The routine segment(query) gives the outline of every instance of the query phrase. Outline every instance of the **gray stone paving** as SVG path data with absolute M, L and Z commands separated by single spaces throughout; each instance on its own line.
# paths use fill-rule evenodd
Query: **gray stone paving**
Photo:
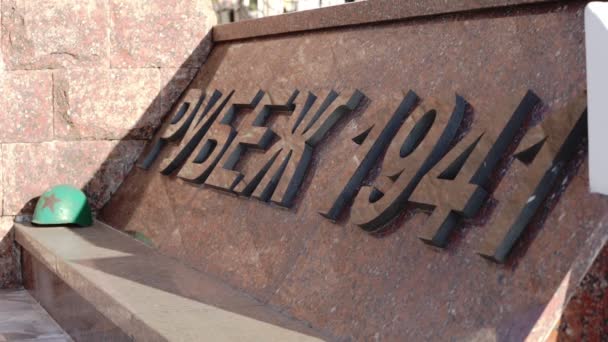
M 29 294 L 26 290 L 21 289 L 19 290 L 0 290 L 0 342 L 27 341 L 62 342 L 73 341 L 48 314 Z

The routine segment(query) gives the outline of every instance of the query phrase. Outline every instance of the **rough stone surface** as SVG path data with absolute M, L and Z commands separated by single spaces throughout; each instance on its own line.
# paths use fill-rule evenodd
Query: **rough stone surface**
M 556 335 L 556 341 L 603 341 L 608 335 L 608 245 L 602 251 L 587 274 L 582 281 L 566 308 Z
M 192 80 L 198 71 L 198 69 L 188 68 L 161 68 L 161 111 L 162 115 L 166 115 L 176 101 Z
M 111 67 L 199 67 L 205 58 L 210 46 L 210 39 L 202 39 L 216 21 L 210 1 L 202 0 L 163 0 L 141 1 L 110 0 L 111 32 L 110 36 L 111 48 Z
M 156 69 L 75 69 L 56 72 L 54 89 L 55 99 L 55 136 L 61 139 L 112 139 L 133 138 L 140 139 L 149 138 L 160 122 L 160 72 Z
M 148 171 L 135 168 L 102 212 L 102 219 L 119 228 L 145 234 L 158 249 L 201 270 L 209 272 L 341 340 L 522 340 L 529 334 L 578 257 L 589 248 L 588 238 L 607 225 L 608 198 L 588 193 L 586 151 L 580 149 L 566 176 L 514 249 L 506 264 L 497 266 L 475 253 L 485 235 L 485 222 L 495 214 L 490 203 L 480 217 L 466 222 L 454 233 L 446 250 L 432 249 L 418 239 L 427 215 L 410 211 L 394 222 L 389 235 L 371 236 L 350 222 L 348 215 L 334 224 L 319 215 L 319 204 L 333 194 L 336 174 L 358 148 L 351 139 L 361 133 L 369 116 L 356 114 L 320 145 L 293 208 L 286 211 L 254 199 L 236 197 L 205 187 L 196 187 L 159 173 L 158 162 Z M 191 87 L 209 92 L 217 88 L 249 93 L 259 90 L 308 90 L 358 88 L 372 100 L 365 112 L 372 114 L 386 105 L 387 94 L 403 94 L 412 88 L 423 100 L 433 96 L 449 102 L 457 92 L 471 103 L 475 124 L 485 128 L 495 124 L 496 116 L 511 113 L 529 88 L 543 100 L 543 114 L 556 114 L 585 89 L 585 64 L 582 4 L 548 4 L 511 9 L 459 14 L 379 25 L 346 28 L 240 41 L 217 45 Z M 496 190 L 505 193 L 517 188 L 525 168 L 513 168 L 507 171 Z M 255 155 L 237 166 L 245 172 L 257 167 Z M 159 161 L 173 153 L 174 146 L 160 153 Z M 271 126 L 285 122 L 277 119 Z
M 106 0 L 85 0 L 76 2 L 61 0 L 40 1 L 32 0 L 2 0 L 2 49 L 6 66 L 10 69 L 37 69 L 71 67 L 86 67 L 107 65 L 108 41 L 107 37 L 108 21 L 107 15 L 108 5 Z
M 21 279 L 21 274 L 19 264 L 19 251 L 14 244 L 13 240 L 14 236 L 13 225 L 13 217 L 7 216 L 0 217 L 0 288 L 10 288 L 19 286 Z
M 3 215 L 14 215 L 20 212 L 31 212 L 34 199 L 51 186 L 58 184 L 70 184 L 84 188 L 94 209 L 101 207 L 118 187 L 138 156 L 143 146 L 143 142 L 137 141 L 82 141 L 66 142 L 59 141 L 36 144 L 7 144 L 3 146 L 2 155 L 2 162 L 5 170 L 2 182 L 4 188 L 13 190 L 5 193 Z
M 52 88 L 52 73 L 48 71 L 35 71 L 29 72 L 17 71 L 15 72 L 8 72 L 0 74 L 0 91 L 2 95 L 0 99 L 0 120 L 4 123 L 0 132 L 0 143 L 15 142 L 38 142 L 53 139 L 53 111 Z

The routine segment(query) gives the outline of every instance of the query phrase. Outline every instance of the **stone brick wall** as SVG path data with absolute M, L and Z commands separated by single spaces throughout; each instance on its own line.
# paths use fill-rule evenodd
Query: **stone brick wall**
M 11 223 L 17 214 L 31 212 L 33 199 L 50 186 L 60 183 L 68 183 L 83 187 L 88 194 L 94 207 L 100 208 L 121 183 L 169 107 L 187 85 L 206 58 L 211 46 L 210 30 L 216 18 L 209 0 L 1 0 L 0 119 L 0 196 L 1 200 L 0 241 L 0 288 L 19 284 L 18 257 L 11 241 Z

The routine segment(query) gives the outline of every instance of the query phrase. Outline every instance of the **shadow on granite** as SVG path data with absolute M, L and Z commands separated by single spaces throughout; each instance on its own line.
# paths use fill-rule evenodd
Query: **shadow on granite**
M 106 158 L 90 179 L 82 188 L 87 195 L 92 208 L 96 212 L 103 207 L 123 180 L 127 170 L 132 168 L 136 159 L 126 163 L 120 163 L 122 158 L 133 150 L 133 143 L 139 144 L 154 136 L 155 132 L 166 120 L 165 116 L 169 114 L 170 104 L 162 102 L 168 98 L 174 98 L 182 93 L 196 76 L 192 76 L 190 80 L 179 72 L 182 68 L 187 69 L 199 68 L 198 73 L 203 68 L 205 73 L 214 73 L 214 66 L 206 64 L 207 57 L 213 49 L 213 44 L 211 31 L 209 31 L 193 51 L 189 58 L 184 61 L 181 66 L 174 68 L 176 72 L 171 78 L 166 81 L 166 85 L 159 91 L 141 116 L 124 135 L 108 153 Z M 32 214 L 38 197 L 33 197 L 26 201 L 18 212 L 17 216 L 28 216 Z M 68 151 L 63 152 L 70 161 L 69 165 L 78 165 L 78 160 L 83 157 L 80 150 Z M 160 107 L 164 112 L 157 127 L 148 124 L 154 121 Z M 82 172 L 82 170 L 65 168 L 61 171 L 67 173 L 74 172 Z M 32 175 L 35 170 L 29 170 Z
M 20 249 L 14 244 L 14 229 L 10 227 L 8 231 L 4 231 L 4 227 L 0 227 L 0 289 L 9 289 L 21 286 L 20 257 Z

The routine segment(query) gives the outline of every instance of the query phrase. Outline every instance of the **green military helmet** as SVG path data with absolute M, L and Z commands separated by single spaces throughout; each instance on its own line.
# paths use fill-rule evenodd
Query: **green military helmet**
M 50 225 L 73 224 L 81 226 L 90 226 L 93 222 L 91 210 L 85 194 L 79 189 L 69 185 L 58 185 L 51 188 L 42 194 L 36 205 L 32 222 L 41 225 Z

